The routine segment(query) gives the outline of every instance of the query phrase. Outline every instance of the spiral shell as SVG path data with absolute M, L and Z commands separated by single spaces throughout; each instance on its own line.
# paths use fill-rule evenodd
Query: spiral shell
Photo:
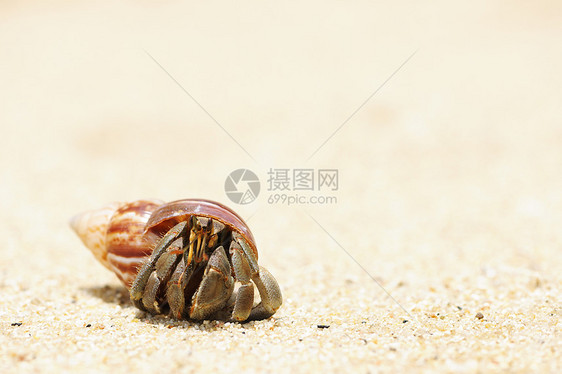
M 158 200 L 140 200 L 128 203 L 112 203 L 100 209 L 85 212 L 77 215 L 71 219 L 70 225 L 85 245 L 104 266 L 115 273 L 127 288 L 130 288 L 138 270 L 150 255 L 154 246 L 158 239 L 157 235 L 149 233 L 145 234 L 145 227 L 153 212 L 165 202 Z

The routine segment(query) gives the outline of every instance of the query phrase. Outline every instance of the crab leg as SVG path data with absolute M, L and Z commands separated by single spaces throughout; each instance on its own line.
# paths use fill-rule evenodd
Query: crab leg
M 146 310 L 154 314 L 161 314 L 160 305 L 161 300 L 156 299 L 162 284 L 165 284 L 172 274 L 172 270 L 182 252 L 183 242 L 183 238 L 180 237 L 172 243 L 160 257 L 156 263 L 154 271 L 150 275 L 144 292 L 142 298 L 142 303 Z
M 223 308 L 229 299 L 233 291 L 234 285 L 234 280 L 231 274 L 231 270 L 228 258 L 222 246 L 219 246 L 212 254 L 205 269 L 202 281 L 198 289 L 193 296 L 192 303 L 189 314 L 190 318 L 198 320 L 204 319 L 213 313 Z
M 259 320 L 267 318 L 274 314 L 281 305 L 282 303 L 282 295 L 278 283 L 268 270 L 260 265 L 260 270 L 258 274 L 254 275 L 252 279 L 254 283 L 257 287 L 260 293 L 261 301 L 257 306 L 252 309 L 249 318 L 251 320 Z
M 239 256 L 244 257 L 247 261 L 248 267 L 246 270 L 246 275 L 251 278 L 258 289 L 260 295 L 261 301 L 256 307 L 252 308 L 247 319 L 252 320 L 264 319 L 269 317 L 275 313 L 282 303 L 282 295 L 278 283 L 268 270 L 263 267 L 259 266 L 252 250 L 244 238 L 237 233 L 233 233 L 233 238 L 243 251 L 235 251 Z M 233 311 L 232 318 L 237 320 L 239 316 L 235 316 Z M 235 303 L 235 311 L 238 310 Z M 233 256 L 233 264 L 235 258 Z M 237 278 L 238 281 L 238 274 L 236 274 Z
M 231 319 L 237 321 L 244 321 L 247 319 L 251 312 L 254 300 L 254 286 L 251 281 L 251 271 L 250 266 L 241 246 L 234 239 L 231 243 L 229 251 L 231 256 L 232 263 L 236 281 L 242 282 L 242 284 L 237 292 L 234 304 L 234 308 L 232 312 Z
M 180 222 L 165 234 L 152 253 L 150 258 L 140 269 L 130 289 L 130 299 L 136 307 L 142 310 L 146 310 L 142 301 L 143 295 L 148 282 L 156 264 L 161 255 L 165 252 L 170 243 L 180 236 L 181 236 L 185 229 L 188 222 Z
M 188 267 L 186 264 L 186 259 L 183 255 L 182 258 L 173 273 L 168 283 L 166 294 L 166 299 L 170 307 L 171 313 L 175 318 L 181 319 L 183 316 L 185 305 L 185 301 L 184 290 L 193 273 L 193 262 Z

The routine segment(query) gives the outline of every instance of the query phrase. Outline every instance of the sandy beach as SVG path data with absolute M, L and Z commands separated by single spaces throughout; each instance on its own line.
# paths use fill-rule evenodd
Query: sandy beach
M 213 3 L 193 5 L 183 2 L 7 2 L 0 3 L 0 202 L 0 362 L 1 373 L 303 372 L 552 373 L 562 372 L 562 92 L 562 6 L 557 2 L 481 1 L 461 6 L 446 2 L 389 2 Z M 246 323 L 179 321 L 162 314 L 154 316 L 135 308 L 116 276 L 99 264 L 69 227 L 69 219 L 76 213 L 114 202 L 153 198 L 169 201 L 190 197 L 217 200 L 235 209 L 247 222 L 258 244 L 259 262 L 275 276 L 283 293 L 283 305 L 271 319 Z M 252 191 L 241 205 L 224 192 L 228 175 L 239 168 L 253 171 L 259 184 L 237 183 L 235 191 Z

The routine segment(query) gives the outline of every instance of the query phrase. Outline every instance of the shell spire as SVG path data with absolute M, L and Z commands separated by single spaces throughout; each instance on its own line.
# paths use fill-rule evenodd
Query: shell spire
M 125 286 L 130 286 L 138 270 L 150 255 L 153 248 L 153 243 L 159 238 L 151 233 L 145 233 L 145 227 L 153 211 L 164 203 L 160 200 L 139 200 L 126 203 L 112 203 L 102 208 L 81 213 L 73 217 L 70 221 L 70 225 L 82 241 L 100 263 L 115 273 Z
M 91 251 L 98 261 L 104 265 L 108 269 L 112 270 L 107 260 L 106 237 L 107 229 L 109 225 L 111 218 L 118 209 L 126 203 L 114 202 L 102 208 L 83 212 L 78 214 L 71 218 L 70 223 L 71 227 L 87 248 Z

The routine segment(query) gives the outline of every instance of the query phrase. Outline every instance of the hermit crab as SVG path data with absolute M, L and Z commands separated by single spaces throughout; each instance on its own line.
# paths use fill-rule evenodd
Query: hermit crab
M 239 321 L 266 319 L 273 315 L 282 304 L 282 296 L 278 283 L 268 270 L 258 265 L 258 253 L 252 233 L 242 218 L 229 208 L 217 202 L 198 199 L 186 199 L 165 203 L 159 200 L 142 200 L 126 203 L 114 203 L 100 209 L 82 213 L 71 219 L 71 226 L 86 246 L 104 266 L 113 271 L 128 289 L 132 303 L 138 308 L 153 314 L 170 313 L 173 317 L 198 320 L 218 318 Z M 260 301 L 254 306 L 254 285 L 259 293 Z

